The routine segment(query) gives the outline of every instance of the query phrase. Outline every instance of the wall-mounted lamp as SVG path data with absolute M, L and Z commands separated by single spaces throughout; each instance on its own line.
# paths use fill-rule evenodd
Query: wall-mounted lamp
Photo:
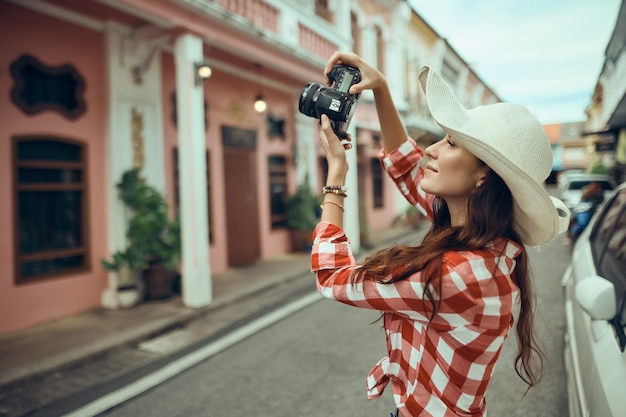
M 262 94 L 258 94 L 255 99 L 254 106 L 255 111 L 258 113 L 262 113 L 266 110 L 267 106 L 267 105 Z
M 262 113 L 266 111 L 267 105 L 262 92 L 263 81 L 262 76 L 262 69 L 261 65 L 257 63 L 255 65 L 259 78 L 260 91 L 255 98 L 254 108 L 257 113 Z
M 200 86 L 203 82 L 203 81 L 211 77 L 212 73 L 212 69 L 209 65 L 208 61 L 205 61 L 194 64 L 195 76 L 195 85 Z

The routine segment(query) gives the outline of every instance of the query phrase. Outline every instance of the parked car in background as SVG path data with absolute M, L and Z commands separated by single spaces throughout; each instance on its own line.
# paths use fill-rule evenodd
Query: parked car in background
M 591 183 L 594 182 L 598 183 L 604 190 L 605 200 L 615 188 L 615 184 L 609 175 L 578 173 L 570 173 L 562 179 L 559 179 L 558 190 L 558 196 L 571 211 L 580 202 L 583 189 Z
M 576 169 L 571 169 L 560 172 L 558 176 L 558 183 L 559 185 L 563 183 L 567 178 L 568 176 L 584 174 L 586 170 L 582 169 L 574 168 Z
M 564 290 L 566 323 L 564 356 L 567 379 L 570 417 L 617 417 L 626 415 L 626 227 L 626 183 L 622 183 L 595 214 L 586 230 L 581 234 L 573 250 L 571 262 L 562 278 L 562 285 Z

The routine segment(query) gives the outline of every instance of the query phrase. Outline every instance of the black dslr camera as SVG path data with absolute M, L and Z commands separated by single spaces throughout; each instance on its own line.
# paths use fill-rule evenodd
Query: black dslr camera
M 315 83 L 308 83 L 301 94 L 299 102 L 299 111 L 303 114 L 307 116 L 319 119 L 322 114 L 326 114 L 330 120 L 332 128 L 339 138 L 346 138 L 347 134 L 346 130 L 353 116 L 360 94 L 349 94 L 348 92 L 351 86 L 361 81 L 361 75 L 357 68 L 352 67 L 345 65 L 336 65 L 327 76 L 333 83 L 331 88 L 327 88 Z

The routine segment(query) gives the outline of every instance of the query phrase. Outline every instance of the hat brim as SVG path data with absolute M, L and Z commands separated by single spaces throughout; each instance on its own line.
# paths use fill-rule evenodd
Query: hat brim
M 497 141 L 481 125 L 471 110 L 467 110 L 458 100 L 449 87 L 434 70 L 425 66 L 420 72 L 419 77 L 432 116 L 445 132 L 455 139 L 459 144 L 486 164 L 502 178 L 510 190 L 514 201 L 513 226 L 525 245 L 537 246 L 551 241 L 568 228 L 569 223 L 569 211 L 562 202 L 549 196 L 542 183 L 531 177 L 527 172 L 498 150 Z

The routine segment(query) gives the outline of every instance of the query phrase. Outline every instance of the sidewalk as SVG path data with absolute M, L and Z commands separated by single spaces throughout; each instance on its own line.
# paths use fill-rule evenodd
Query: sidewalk
M 61 368 L 120 346 L 147 340 L 190 322 L 195 318 L 234 303 L 258 292 L 310 273 L 308 253 L 284 254 L 274 259 L 261 261 L 248 267 L 230 269 L 213 277 L 213 303 L 207 307 L 196 309 L 185 307 L 179 295 L 163 301 L 145 302 L 133 308 L 124 310 L 109 310 L 101 309 L 20 331 L 0 335 L 0 386 L 26 379 Z M 376 232 L 372 239 L 373 249 L 362 251 L 362 256 L 375 249 L 390 246 L 404 238 L 416 236 L 426 228 L 411 229 L 403 225 Z

